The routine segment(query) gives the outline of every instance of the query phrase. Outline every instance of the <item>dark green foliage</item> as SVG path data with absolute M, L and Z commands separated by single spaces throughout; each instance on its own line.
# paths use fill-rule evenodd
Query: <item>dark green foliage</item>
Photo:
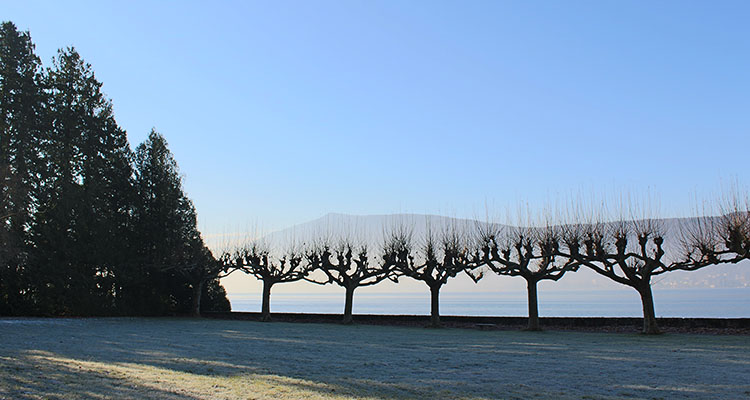
M 32 224 L 35 204 L 39 188 L 39 177 L 42 171 L 42 161 L 38 151 L 45 138 L 43 117 L 45 98 L 41 86 L 40 61 L 34 53 L 34 47 L 28 32 L 18 32 L 13 22 L 4 22 L 0 28 L 0 177 L 2 184 L 0 191 L 0 234 L 2 241 L 0 252 L 0 314 L 22 313 L 28 311 L 26 306 L 29 294 L 26 289 L 28 277 L 27 264 L 29 246 L 28 227 Z
M 218 264 L 204 244 L 197 229 L 195 209 L 182 190 L 178 168 L 163 138 L 154 131 L 134 154 L 130 149 L 126 134 L 115 122 L 111 101 L 106 98 L 92 69 L 73 48 L 60 50 L 50 69 L 42 70 L 28 32 L 19 32 L 11 22 L 5 22 L 0 30 L 0 221 L 0 315 L 155 315 L 185 312 L 190 309 L 197 283 L 207 292 L 206 299 L 220 304 L 222 293 L 211 279 L 219 276 L 205 272 L 217 270 Z
M 193 204 L 184 194 L 178 167 L 163 136 L 152 130 L 147 140 L 135 150 L 135 187 L 137 198 L 133 213 L 134 230 L 138 233 L 136 255 L 139 271 L 132 276 L 142 281 L 133 283 L 136 288 L 149 288 L 146 293 L 133 293 L 138 301 L 151 297 L 148 303 L 161 302 L 165 307 L 160 313 L 199 313 L 189 308 L 185 309 L 186 299 L 200 298 L 207 281 L 216 278 L 225 270 L 206 247 L 197 228 L 197 217 Z M 156 283 L 149 287 L 145 282 Z M 186 294 L 185 284 L 189 289 Z
M 209 281 L 208 281 L 203 290 L 203 300 L 200 307 L 201 312 L 226 312 L 231 311 L 231 306 L 226 294 L 224 287 L 220 284 L 218 279 L 214 279 Z
M 218 280 L 206 286 L 206 281 L 217 277 L 222 267 L 206 247 L 197 228 L 197 217 L 194 206 L 184 193 L 178 166 L 163 137 L 153 130 L 146 141 L 138 146 L 134 154 L 133 200 L 130 217 L 133 234 L 130 241 L 132 262 L 130 271 L 121 274 L 119 293 L 121 306 L 126 314 L 154 315 L 198 313 L 193 311 L 193 304 L 202 298 L 216 304 L 228 303 L 225 292 L 217 290 Z M 210 295 L 202 296 L 210 288 Z
M 128 260 L 127 243 L 120 240 L 127 236 L 128 220 L 133 197 L 131 179 L 130 151 L 125 132 L 117 126 L 113 116 L 111 103 L 101 92 L 101 83 L 96 80 L 90 65 L 84 63 L 76 51 L 71 48 L 58 52 L 53 68 L 47 71 L 46 82 L 49 94 L 48 111 L 50 118 L 49 137 L 42 149 L 47 159 L 47 171 L 39 206 L 40 223 L 32 230 L 37 246 L 35 261 L 38 267 L 36 280 L 45 284 L 39 286 L 39 296 L 46 299 L 55 298 L 56 302 L 43 301 L 39 306 L 42 313 L 49 314 L 95 315 L 115 313 L 116 305 L 112 298 L 116 290 L 116 274 Z M 82 297 L 76 293 L 89 293 Z M 121 246 L 112 246 L 120 241 Z

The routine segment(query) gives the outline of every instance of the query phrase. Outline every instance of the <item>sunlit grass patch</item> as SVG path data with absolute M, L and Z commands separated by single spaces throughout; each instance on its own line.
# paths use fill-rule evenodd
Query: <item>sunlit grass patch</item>
M 448 329 L 438 330 L 377 326 L 353 326 L 180 319 L 85 319 L 81 320 L 42 320 L 38 323 L 0 325 L 0 399 L 98 399 L 141 398 L 164 399 L 401 399 L 578 398 L 614 399 L 626 396 L 639 399 L 666 398 L 741 398 L 750 392 L 747 366 L 750 362 L 750 341 L 741 336 L 664 335 L 657 337 L 603 333 L 483 331 Z
M 191 366 L 184 371 L 130 362 L 103 362 L 61 357 L 45 351 L 29 351 L 26 356 L 18 358 L 3 357 L 6 371 L 10 370 L 15 376 L 15 385 L 3 388 L 6 395 L 41 399 L 50 397 L 75 398 L 83 397 L 114 398 L 124 394 L 166 399 L 192 397 L 196 398 L 255 399 L 341 399 L 355 396 L 359 398 L 377 398 L 359 394 L 352 390 L 342 389 L 334 385 L 269 374 L 245 373 L 229 375 L 216 374 L 217 370 L 231 365 L 224 363 L 218 363 L 181 359 L 180 362 L 189 361 Z

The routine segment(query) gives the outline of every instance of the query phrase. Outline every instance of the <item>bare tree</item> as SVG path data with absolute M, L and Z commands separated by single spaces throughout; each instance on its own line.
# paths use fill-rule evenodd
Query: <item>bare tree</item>
M 429 227 L 423 245 L 415 251 L 413 250 L 411 230 L 402 227 L 392 232 L 384 259 L 388 262 L 393 263 L 395 272 L 399 276 L 406 276 L 423 282 L 429 287 L 431 295 L 431 327 L 441 327 L 439 308 L 439 291 L 446 282 L 463 271 L 476 282 L 482 277 L 481 273 L 477 275 L 471 272 L 476 268 L 472 255 L 477 253 L 470 250 L 466 234 L 454 226 L 444 229 L 439 239 L 435 237 Z
M 723 242 L 725 248 L 719 251 L 715 253 L 720 256 L 726 256 L 733 253 L 734 256 L 722 260 L 722 262 L 730 262 L 735 263 L 745 259 L 750 259 L 750 211 L 746 210 L 736 210 L 723 214 L 720 219 L 721 223 L 719 227 L 719 236 Z
M 549 280 L 558 281 L 567 271 L 576 271 L 579 267 L 580 263 L 571 258 L 563 257 L 559 251 L 561 239 L 561 228 L 549 225 L 541 228 L 511 227 L 502 230 L 495 228 L 491 225 L 478 225 L 481 245 L 481 265 L 485 265 L 498 275 L 519 276 L 525 279 L 527 283 L 528 305 L 528 329 L 533 331 L 540 330 L 538 306 L 537 283 L 542 280 Z
M 707 216 L 708 212 L 703 210 L 704 215 L 700 215 L 681 226 L 681 240 L 684 252 L 684 256 L 680 264 L 687 270 L 693 270 L 712 265 L 728 263 L 737 263 L 741 261 L 750 259 L 750 199 L 742 199 L 736 191 L 732 191 L 725 199 L 719 202 L 720 216 Z
M 676 261 L 674 257 L 668 257 L 664 244 L 664 234 L 658 220 L 652 219 L 620 221 L 612 223 L 596 223 L 577 225 L 575 229 L 570 229 L 565 237 L 566 249 L 557 251 L 560 255 L 569 258 L 614 281 L 634 288 L 640 295 L 643 312 L 643 334 L 656 334 L 660 333 L 655 316 L 651 279 L 655 276 L 676 270 L 691 270 L 697 268 L 693 263 Z
M 254 276 L 263 282 L 261 320 L 266 322 L 271 320 L 270 307 L 270 297 L 273 284 L 292 282 L 301 280 L 309 273 L 303 262 L 303 256 L 294 246 L 283 256 L 277 260 L 273 260 L 267 245 L 254 241 L 232 254 L 226 253 L 221 257 L 224 262 L 246 273 Z
M 308 251 L 306 257 L 310 271 L 318 270 L 324 273 L 326 280 L 320 281 L 309 276 L 304 279 L 313 283 L 322 285 L 333 283 L 345 288 L 345 303 L 343 317 L 343 324 L 351 324 L 353 320 L 352 313 L 354 292 L 356 288 L 376 284 L 387 278 L 393 278 L 392 264 L 386 262 L 387 257 L 382 257 L 379 261 L 374 261 L 369 258 L 367 245 L 354 245 L 351 240 L 343 239 L 333 248 L 324 240 L 319 241 L 318 245 Z

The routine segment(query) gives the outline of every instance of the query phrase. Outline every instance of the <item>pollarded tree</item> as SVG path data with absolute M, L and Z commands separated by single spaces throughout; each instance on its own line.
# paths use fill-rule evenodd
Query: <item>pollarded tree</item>
M 343 324 L 349 324 L 353 322 L 352 312 L 354 291 L 359 287 L 374 285 L 388 278 L 393 278 L 393 264 L 385 262 L 385 258 L 375 261 L 371 260 L 368 256 L 368 249 L 366 245 L 355 245 L 350 240 L 344 239 L 333 247 L 323 240 L 316 246 L 307 252 L 308 267 L 311 272 L 317 270 L 322 271 L 327 280 L 320 281 L 308 276 L 305 280 L 322 285 L 333 283 L 345 288 L 345 303 L 343 317 Z
M 652 219 L 571 225 L 565 236 L 566 247 L 558 251 L 558 255 L 569 258 L 614 281 L 631 287 L 637 291 L 641 299 L 643 312 L 643 334 L 660 334 L 656 321 L 651 281 L 653 277 L 675 270 L 693 270 L 710 264 L 699 265 L 690 260 L 679 261 L 676 253 L 668 256 L 663 232 L 658 221 Z
M 723 243 L 724 247 L 721 251 L 715 251 L 714 256 L 734 255 L 722 258 L 721 262 L 728 262 L 735 263 L 744 260 L 750 259 L 750 208 L 746 204 L 743 210 L 738 204 L 732 209 L 727 209 L 724 214 L 720 217 L 720 222 L 718 228 L 718 235 Z
M 694 222 L 681 227 L 682 241 L 685 251 L 685 258 L 686 262 L 698 267 L 722 263 L 736 263 L 750 258 L 750 198 L 743 201 L 737 193 L 733 193 L 720 204 L 721 215 L 717 217 L 709 216 L 700 216 Z
M 481 245 L 481 263 L 497 274 L 511 276 L 520 276 L 526 280 L 528 297 L 528 329 L 533 331 L 540 330 L 538 307 L 537 285 L 540 280 L 558 281 L 567 271 L 576 271 L 580 264 L 572 259 L 561 256 L 559 251 L 561 239 L 559 227 L 549 225 L 539 228 L 509 227 L 501 231 L 489 226 L 479 226 L 479 233 Z
M 276 261 L 271 257 L 269 248 L 266 244 L 256 241 L 249 244 L 232 254 L 226 253 L 221 257 L 222 264 L 235 268 L 252 275 L 263 282 L 261 321 L 271 321 L 270 306 L 271 289 L 275 284 L 293 282 L 301 280 L 309 273 L 303 263 L 303 257 L 300 252 L 293 249 Z
M 440 327 L 439 298 L 440 289 L 446 284 L 448 280 L 464 272 L 476 282 L 482 277 L 481 273 L 477 275 L 471 272 L 477 267 L 476 252 L 471 251 L 469 241 L 465 233 L 453 225 L 443 230 L 439 238 L 435 237 L 429 227 L 422 246 L 414 251 L 411 231 L 402 227 L 393 231 L 387 241 L 386 252 L 384 258 L 387 262 L 392 264 L 396 276 L 406 276 L 425 283 L 429 287 L 431 295 L 431 314 L 430 323 L 431 327 Z

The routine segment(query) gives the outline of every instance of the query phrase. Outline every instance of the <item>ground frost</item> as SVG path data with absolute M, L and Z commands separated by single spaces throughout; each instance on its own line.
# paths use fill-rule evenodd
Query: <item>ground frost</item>
M 307 399 L 458 398 L 463 399 L 516 398 L 603 399 L 714 398 L 737 399 L 750 395 L 750 342 L 747 336 L 665 335 L 654 337 L 626 334 L 597 333 L 443 330 L 397 327 L 270 323 L 213 320 L 112 318 L 108 319 L 0 319 L 0 398 L 19 399 L 145 398 L 162 399 Z

